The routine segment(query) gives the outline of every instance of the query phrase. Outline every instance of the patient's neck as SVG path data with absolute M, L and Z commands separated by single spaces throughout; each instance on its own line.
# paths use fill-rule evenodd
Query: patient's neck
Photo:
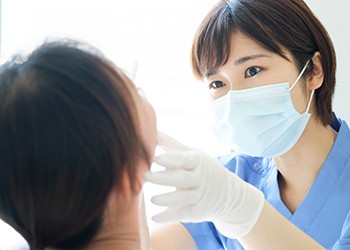
M 108 209 L 107 209 L 104 222 L 100 231 L 87 248 L 87 250 L 113 249 L 134 250 L 149 250 L 148 237 L 148 229 L 145 217 L 143 196 L 142 194 L 129 201 L 122 204 L 116 199 L 111 198 Z

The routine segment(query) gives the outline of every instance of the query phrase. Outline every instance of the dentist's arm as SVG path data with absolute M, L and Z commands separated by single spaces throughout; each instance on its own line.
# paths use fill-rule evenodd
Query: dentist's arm
M 174 222 L 165 225 L 151 232 L 151 249 L 154 250 L 197 250 L 197 247 L 191 235 L 184 225 L 179 222 Z
M 245 236 L 239 239 L 238 239 L 245 249 L 274 250 L 282 249 L 287 250 L 299 250 L 303 249 L 312 250 L 324 250 L 325 248 L 286 219 L 266 201 L 265 202 L 263 209 L 257 222 L 249 233 Z

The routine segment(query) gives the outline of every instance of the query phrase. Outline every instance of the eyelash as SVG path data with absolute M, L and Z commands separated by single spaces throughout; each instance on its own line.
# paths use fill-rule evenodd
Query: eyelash
M 258 66 L 252 66 L 254 67 L 250 67 L 246 70 L 245 74 L 245 78 L 253 77 L 254 76 L 260 72 L 261 72 L 262 68 Z M 259 69 L 253 74 L 255 75 L 248 75 L 249 70 L 251 70 L 252 69 Z
M 208 89 L 217 89 L 226 85 L 226 84 L 221 81 L 217 80 L 212 82 L 211 82 L 208 87 L 210 88 Z M 216 84 L 214 83 L 219 83 L 222 85 L 218 87 L 216 87 L 212 84 Z
M 256 66 L 251 66 L 253 67 L 249 67 L 245 72 L 245 78 L 253 77 L 262 71 L 262 67 Z M 209 85 L 209 89 L 217 89 L 226 85 L 224 82 L 217 80 L 216 81 L 212 81 Z M 249 70 L 251 70 L 252 69 L 256 69 L 256 73 L 255 71 L 254 75 L 248 75 Z M 220 86 L 216 87 L 213 85 L 217 83 L 220 83 Z

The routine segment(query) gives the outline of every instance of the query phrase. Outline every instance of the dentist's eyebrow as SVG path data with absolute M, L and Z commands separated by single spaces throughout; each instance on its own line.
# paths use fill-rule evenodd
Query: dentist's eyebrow
M 208 72 L 205 74 L 205 77 L 206 79 L 216 74 L 217 74 L 217 70 L 212 70 Z
M 250 60 L 254 60 L 255 59 L 264 57 L 271 58 L 270 56 L 262 54 L 257 54 L 259 55 L 251 55 L 240 58 L 234 62 L 235 63 L 233 64 L 237 66 L 242 64 Z
M 272 57 L 264 54 L 258 54 L 256 55 L 251 55 L 240 58 L 238 60 L 234 61 L 234 65 L 237 66 L 242 64 L 250 60 L 252 60 L 260 58 L 270 58 Z M 210 71 L 205 74 L 205 78 L 208 78 L 212 76 L 213 75 L 217 74 L 217 70 L 213 70 L 211 71 Z

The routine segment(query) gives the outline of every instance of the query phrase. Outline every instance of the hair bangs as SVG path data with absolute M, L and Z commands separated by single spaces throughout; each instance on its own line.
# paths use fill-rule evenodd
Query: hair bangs
M 193 43 L 191 57 L 192 69 L 195 76 L 200 79 L 204 77 L 207 77 L 215 72 L 221 66 L 227 62 L 230 52 L 230 39 L 234 29 L 234 25 L 230 17 L 230 13 L 229 9 L 218 5 L 211 10 L 212 15 L 209 15 L 209 18 L 205 19 L 201 26 L 199 28 L 197 32 Z

